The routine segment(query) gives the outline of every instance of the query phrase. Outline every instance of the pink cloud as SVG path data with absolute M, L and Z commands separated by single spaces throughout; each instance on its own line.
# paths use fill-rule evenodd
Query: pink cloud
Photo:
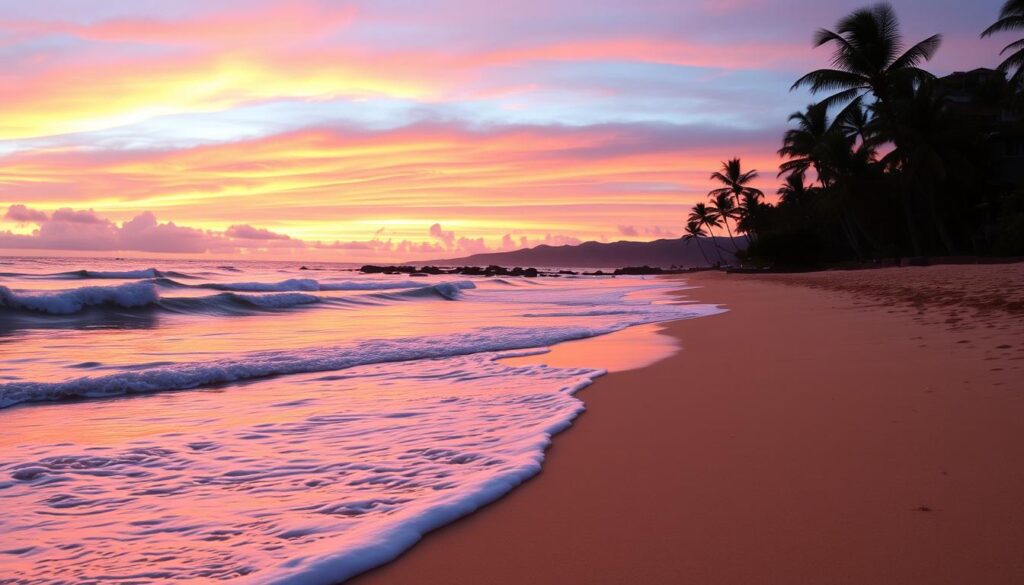
M 106 220 L 99 218 L 92 209 L 86 210 L 73 210 L 69 208 L 62 208 L 53 212 L 50 220 L 57 222 L 64 222 L 88 224 L 103 224 Z
M 17 250 L 47 250 L 184 254 L 233 254 L 243 252 L 258 252 L 269 253 L 300 249 L 308 251 L 340 252 L 351 256 L 346 259 L 355 261 L 363 259 L 387 261 L 436 259 L 453 253 L 463 255 L 502 251 L 544 244 L 555 245 L 578 244 L 580 240 L 572 236 L 547 234 L 536 238 L 506 234 L 491 246 L 485 237 L 458 236 L 454 231 L 443 229 L 440 223 L 431 224 L 425 231 L 428 241 L 380 239 L 376 236 L 369 240 L 304 241 L 284 234 L 246 224 L 234 224 L 224 231 L 208 230 L 178 224 L 172 221 L 161 222 L 153 212 L 147 211 L 119 224 L 90 210 L 59 209 L 51 213 L 18 204 L 8 207 L 4 220 L 15 223 L 35 223 L 39 227 L 27 234 L 0 230 L 0 249 Z
M 618 225 L 617 227 L 620 234 L 627 237 L 641 237 L 639 236 L 658 238 L 672 238 L 679 237 L 677 233 L 669 229 L 664 228 L 660 226 L 653 226 L 639 227 L 631 225 Z
M 229 227 L 225 233 L 226 237 L 253 240 L 289 240 L 292 238 L 285 234 L 273 232 L 265 228 L 257 228 L 247 224 L 237 224 Z
M 446 249 L 453 249 L 455 242 L 455 237 L 454 232 L 443 230 L 439 223 L 436 223 L 430 226 L 429 231 L 430 236 L 439 240 L 443 243 Z
M 248 227 L 256 234 L 273 234 L 273 238 L 242 238 L 227 232 L 219 232 L 178 225 L 173 222 L 160 222 L 152 212 L 146 211 L 125 222 L 118 224 L 89 210 L 58 209 L 48 216 L 45 212 L 29 208 L 23 205 L 11 205 L 4 219 L 17 223 L 37 223 L 39 227 L 30 234 L 19 234 L 9 231 L 0 231 L 0 248 L 95 251 L 127 251 L 194 254 L 216 252 L 231 253 L 246 249 L 304 247 L 304 242 L 263 229 Z
M 457 249 L 461 252 L 467 254 L 476 254 L 491 251 L 486 244 L 483 238 L 473 238 L 459 237 L 457 245 Z
M 29 208 L 22 204 L 18 204 L 9 206 L 4 217 L 6 220 L 18 223 L 41 223 L 46 222 L 49 218 L 44 212 Z

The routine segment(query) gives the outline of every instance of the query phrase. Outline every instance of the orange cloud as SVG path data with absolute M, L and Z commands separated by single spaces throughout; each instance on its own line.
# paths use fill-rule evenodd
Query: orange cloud
M 619 237 L 620 226 L 681 225 L 688 205 L 705 197 L 709 174 L 726 156 L 745 155 L 745 163 L 766 172 L 766 180 L 772 180 L 774 136 L 736 134 L 728 140 L 734 145 L 723 153 L 718 129 L 632 125 L 613 125 L 578 128 L 529 126 L 473 129 L 451 124 L 424 124 L 378 132 L 345 128 L 301 131 L 252 140 L 179 150 L 100 152 L 69 150 L 20 153 L 0 158 L 0 182 L 8 199 L 57 207 L 91 207 L 114 219 L 128 220 L 144 208 L 197 228 L 222 232 L 247 223 L 307 241 L 364 242 L 387 237 L 455 249 L 461 238 L 467 250 L 481 237 L 490 249 L 501 247 L 504 236 L 536 242 L 557 233 L 580 239 Z M 663 231 L 637 230 L 637 237 L 650 240 L 671 230 L 666 226 Z

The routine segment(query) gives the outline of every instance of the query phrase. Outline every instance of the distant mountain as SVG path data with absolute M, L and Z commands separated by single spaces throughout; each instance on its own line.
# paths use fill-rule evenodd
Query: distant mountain
M 644 265 L 666 268 L 674 266 L 685 267 L 702 267 L 708 265 L 695 240 L 663 239 L 649 242 L 624 241 L 605 243 L 592 241 L 577 245 L 552 246 L 544 245 L 508 252 L 478 254 L 459 258 L 442 259 L 415 263 L 448 266 L 464 265 L 477 266 L 495 265 L 506 266 L 613 268 Z M 715 238 L 726 264 L 733 261 L 733 255 L 725 251 L 734 249 L 728 237 Z M 701 243 L 708 260 L 713 263 L 719 259 L 710 238 L 702 238 Z M 745 239 L 739 236 L 736 241 L 742 248 L 745 244 Z

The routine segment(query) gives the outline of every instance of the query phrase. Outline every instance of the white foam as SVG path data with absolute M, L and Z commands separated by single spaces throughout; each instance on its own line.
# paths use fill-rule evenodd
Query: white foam
M 412 289 L 422 288 L 429 285 L 427 283 L 410 281 L 379 281 L 368 280 L 364 281 L 344 281 L 324 282 L 320 283 L 320 290 L 325 291 L 354 291 L 387 290 Z
M 139 279 L 154 278 L 163 276 L 162 272 L 154 268 L 128 271 L 102 271 L 82 270 L 73 274 L 78 275 L 84 278 L 103 279 Z
M 259 282 L 219 283 L 198 285 L 202 288 L 207 288 L 226 291 L 247 292 L 276 292 L 299 291 L 320 291 L 320 285 L 316 280 L 310 279 L 290 279 L 284 281 L 271 283 Z
M 200 288 L 207 288 L 226 291 L 241 292 L 278 292 L 301 291 L 307 292 L 326 291 L 363 291 L 413 289 L 427 287 L 427 284 L 408 281 L 350 281 L 322 282 L 312 279 L 290 279 L 279 282 L 257 282 L 215 283 L 199 285 Z
M 76 412 L 63 428 L 39 428 L 29 412 L 8 429 L 22 438 L 31 433 L 36 440 L 19 448 L 0 444 L 0 479 L 6 506 L 0 518 L 0 535 L 13 534 L 39 549 L 32 554 L 46 562 L 25 565 L 35 583 L 90 582 L 102 576 L 118 581 L 180 580 L 199 583 L 231 577 L 245 583 L 333 584 L 395 557 L 427 532 L 491 502 L 539 471 L 550 436 L 569 425 L 583 405 L 571 395 L 601 373 L 596 370 L 511 367 L 495 360 L 502 354 L 477 354 L 424 362 L 373 365 L 351 370 L 348 376 L 307 376 L 247 385 L 245 392 L 179 394 L 160 401 L 94 402 L 57 405 L 37 411 L 42 419 Z M 135 438 L 92 447 L 83 429 L 130 427 L 137 420 L 153 421 L 155 427 Z M 132 560 L 147 557 L 145 568 Z
M 258 295 L 240 294 L 235 293 L 232 297 L 245 303 L 264 308 L 286 308 L 300 305 L 316 303 L 322 299 L 314 295 L 299 293 L 282 293 Z
M 653 290 L 678 287 L 672 283 L 623 279 L 584 281 L 498 279 L 401 281 L 378 277 L 279 280 L 296 272 L 270 266 L 227 277 L 190 264 L 182 270 L 208 278 L 200 285 L 178 283 L 159 303 L 166 314 L 99 336 L 91 328 L 106 312 L 75 319 L 23 319 L 28 326 L 65 327 L 53 349 L 41 335 L 21 335 L 7 364 L 0 363 L 0 407 L 24 404 L 0 423 L 19 442 L 0 444 L 0 487 L 7 511 L 0 515 L 0 539 L 30 543 L 5 576 L 39 583 L 172 580 L 203 582 L 225 579 L 255 583 L 333 584 L 392 559 L 429 532 L 492 501 L 539 471 L 551 435 L 568 426 L 583 406 L 572 394 L 602 373 L 598 370 L 510 364 L 499 358 L 542 352 L 552 344 L 616 331 L 630 326 L 713 314 L 714 306 L 662 304 Z M 208 392 L 181 392 L 133 400 L 60 402 L 64 398 L 104 397 L 206 387 L 245 379 L 251 382 Z M 44 294 L 0 289 L 0 307 L 10 298 L 83 295 L 83 289 Z M 319 302 L 318 309 L 270 311 L 299 305 Z M 209 283 L 225 287 L 211 295 Z
M 432 359 L 477 353 L 541 347 L 616 331 L 635 325 L 703 316 L 720 310 L 708 307 L 665 305 L 652 305 L 649 312 L 623 315 L 617 320 L 598 327 L 571 326 L 526 328 L 510 327 L 483 327 L 473 331 L 448 335 L 364 341 L 353 345 L 282 351 L 252 352 L 208 362 L 195 362 L 140 369 L 102 376 L 74 378 L 60 382 L 13 382 L 0 385 L 0 408 L 22 403 L 86 397 L 98 397 L 188 389 L 215 384 L 287 374 L 338 370 L 369 364 Z
M 160 298 L 157 289 L 152 283 L 141 282 L 112 286 L 90 286 L 55 292 L 16 292 L 4 286 L 0 286 L 0 308 L 28 311 L 58 315 L 68 315 L 80 312 L 88 307 L 109 306 L 125 308 L 134 308 L 157 304 Z

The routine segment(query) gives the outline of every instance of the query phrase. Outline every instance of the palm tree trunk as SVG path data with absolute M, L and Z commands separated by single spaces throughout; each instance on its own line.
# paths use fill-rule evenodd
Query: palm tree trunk
M 914 256 L 922 256 L 922 250 L 920 238 L 917 228 L 913 211 L 913 207 L 906 181 L 902 176 L 900 180 L 901 188 L 901 197 L 903 205 L 905 220 L 906 222 Z
M 730 227 L 728 219 L 723 218 L 723 223 L 725 226 L 731 242 L 734 248 L 734 253 L 738 254 L 739 250 L 738 246 L 736 242 Z
M 844 210 L 839 213 L 840 224 L 843 230 L 845 236 L 852 250 L 859 261 L 863 261 L 865 257 L 863 253 L 855 232 L 851 226 L 851 222 L 848 216 L 848 212 Z
M 700 239 L 699 237 L 695 237 L 700 252 L 705 261 L 705 262 L 710 268 L 711 264 L 711 263 L 707 257 L 708 256 L 704 253 L 702 244 L 700 243 Z
M 946 227 L 945 223 L 942 218 L 935 201 L 933 194 L 926 194 L 927 203 L 933 222 L 945 249 L 948 255 L 956 255 L 956 246 Z
M 870 252 L 870 256 L 874 258 L 880 257 L 883 251 L 876 238 L 866 229 L 861 221 L 857 218 L 856 214 L 851 213 L 850 216 L 851 225 L 855 234 L 859 234 L 867 244 Z
M 713 244 L 715 248 L 716 253 L 719 259 L 719 266 L 723 263 L 720 246 L 719 246 L 715 237 L 712 232 L 711 239 Z M 708 228 L 710 234 L 710 227 L 705 224 L 705 227 Z
M 922 256 L 921 242 L 914 215 L 910 189 L 907 183 L 907 161 L 905 156 L 900 156 L 899 176 L 900 194 L 902 201 L 905 218 L 914 256 Z M 882 122 L 888 121 L 892 137 L 892 142 L 898 152 L 905 152 L 900 133 L 898 130 L 896 113 L 886 96 L 880 95 L 876 88 L 875 93 L 885 117 Z

